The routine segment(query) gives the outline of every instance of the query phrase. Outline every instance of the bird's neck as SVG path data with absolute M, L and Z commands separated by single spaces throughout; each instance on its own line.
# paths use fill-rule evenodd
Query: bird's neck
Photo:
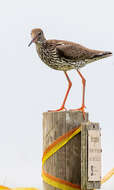
M 35 42 L 36 44 L 36 46 L 38 49 L 44 46 L 45 46 L 46 42 L 46 39 L 45 38 L 40 41 Z
M 41 48 L 39 47 L 43 46 L 44 43 L 45 45 L 46 39 L 45 38 L 40 41 L 35 42 L 37 47 Z
M 37 52 L 41 59 L 42 59 L 43 55 L 43 51 L 45 46 L 46 46 L 46 40 L 44 40 L 40 42 L 35 42 L 36 46 L 36 48 Z

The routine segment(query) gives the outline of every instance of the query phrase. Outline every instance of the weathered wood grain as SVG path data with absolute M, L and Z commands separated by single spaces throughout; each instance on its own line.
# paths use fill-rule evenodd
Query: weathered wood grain
M 44 166 L 45 171 L 56 177 L 63 179 L 75 184 L 81 185 L 81 134 L 79 134 L 74 137 L 63 147 L 59 150 L 47 160 Z M 84 121 L 82 112 L 78 111 L 65 111 L 63 112 L 49 112 L 43 113 L 43 151 L 55 140 L 59 137 L 63 135 L 67 132 L 76 127 L 80 126 L 80 125 L 83 121 L 87 122 L 88 120 L 88 115 L 86 112 Z M 43 182 L 44 186 L 44 190 L 55 190 L 58 188 L 55 188 Z

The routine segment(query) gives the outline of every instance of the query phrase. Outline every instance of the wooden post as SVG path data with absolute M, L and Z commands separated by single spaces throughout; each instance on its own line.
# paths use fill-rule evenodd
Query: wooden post
M 48 159 L 45 164 L 44 167 L 45 171 L 50 174 L 54 176 L 70 182 L 81 186 L 81 134 L 78 134 L 73 138 L 65 145 Z M 65 111 L 63 112 L 49 112 L 43 113 L 43 151 L 55 140 L 59 137 L 63 135 L 67 132 L 74 128 L 79 127 L 82 122 L 87 122 L 88 120 L 88 115 L 89 114 L 85 113 L 85 119 L 84 121 L 82 112 L 78 111 Z M 56 188 L 49 185 L 44 182 L 44 190 L 54 190 L 58 188 Z
M 100 189 L 101 183 L 101 134 L 100 130 L 99 125 L 98 123 L 85 122 L 81 124 L 81 189 L 84 190 Z

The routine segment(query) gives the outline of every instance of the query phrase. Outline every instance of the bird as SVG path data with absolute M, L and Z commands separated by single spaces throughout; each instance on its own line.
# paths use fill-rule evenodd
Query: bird
M 103 51 L 90 49 L 77 43 L 69 41 L 52 39 L 53 40 L 46 40 L 43 30 L 39 28 L 34 28 L 36 29 L 32 29 L 31 34 L 32 39 L 28 45 L 29 46 L 33 43 L 35 43 L 37 52 L 42 61 L 51 68 L 59 71 L 63 71 L 65 75 L 68 82 L 68 87 L 62 104 L 60 108 L 55 110 L 49 110 L 52 111 L 57 112 L 66 110 L 65 104 L 70 90 L 72 85 L 72 83 L 67 72 L 68 71 L 73 69 L 77 71 L 77 72 L 81 78 L 82 82 L 82 104 L 80 108 L 76 109 L 70 109 L 80 111 L 82 112 L 84 117 L 85 117 L 85 89 L 86 81 L 84 77 L 80 71 L 80 69 L 90 63 L 101 59 L 106 58 L 112 55 L 112 52 L 108 51 Z

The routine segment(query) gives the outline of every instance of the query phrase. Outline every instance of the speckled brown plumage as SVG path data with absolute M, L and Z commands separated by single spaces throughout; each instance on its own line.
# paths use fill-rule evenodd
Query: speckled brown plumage
M 111 55 L 111 52 L 107 52 L 94 50 L 89 49 L 79 44 L 72 42 L 61 40 L 46 40 L 44 36 L 43 31 L 40 29 L 33 29 L 31 34 L 33 39 L 32 43 L 33 42 L 35 42 L 38 55 L 39 55 L 43 62 L 53 69 L 66 71 L 72 69 L 79 69 L 79 68 L 84 66 L 89 63 L 103 58 L 107 57 Z
M 59 70 L 64 71 L 65 74 L 69 84 L 69 88 L 68 89 L 64 100 L 62 105 L 60 109 L 59 109 L 55 111 L 59 111 L 65 109 L 64 104 L 65 106 L 66 99 L 68 95 L 69 91 L 71 87 L 71 82 L 66 71 L 73 69 L 75 69 L 79 72 L 78 73 L 82 79 L 83 85 L 83 97 L 82 106 L 79 110 L 83 111 L 84 114 L 84 110 L 85 106 L 84 104 L 85 86 L 85 80 L 81 73 L 80 73 L 79 69 L 87 64 L 100 59 L 108 57 L 112 55 L 112 53 L 107 51 L 101 51 L 89 49 L 79 44 L 72 42 L 61 40 L 46 40 L 46 39 L 42 30 L 38 28 L 39 29 L 33 29 L 31 33 L 32 39 L 31 43 L 30 41 L 29 47 L 33 42 L 36 44 L 36 49 L 39 56 L 44 63 L 50 67 L 56 70 Z

